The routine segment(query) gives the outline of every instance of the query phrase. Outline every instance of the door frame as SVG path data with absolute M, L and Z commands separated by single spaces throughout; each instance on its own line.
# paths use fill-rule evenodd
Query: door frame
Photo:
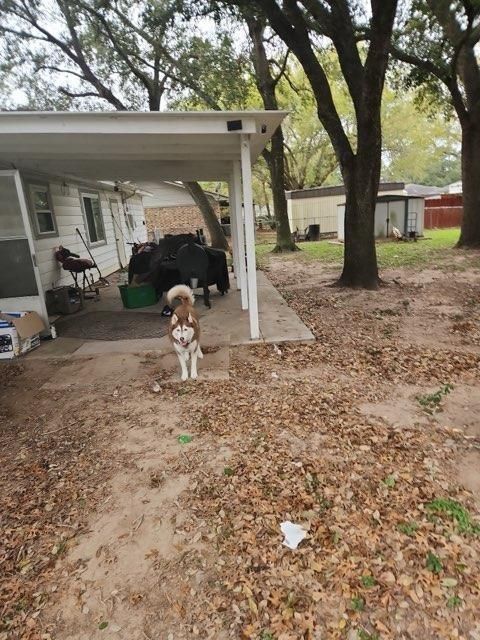
M 123 236 L 122 218 L 120 212 L 120 202 L 115 197 L 110 197 L 108 198 L 110 212 L 112 217 L 113 230 L 119 262 L 122 269 L 128 265 L 128 258 Z M 112 206 L 112 203 L 117 206 L 118 219 L 114 214 Z
M 27 239 L 31 255 L 34 274 L 38 292 L 38 296 L 42 315 L 48 330 L 48 314 L 46 304 L 44 291 L 40 273 L 36 258 L 34 238 L 31 226 L 31 221 L 28 209 L 27 201 L 25 197 L 24 186 L 22 180 L 21 175 L 19 170 L 0 170 L 0 177 L 13 177 L 16 188 L 18 200 L 24 226 L 26 239 Z

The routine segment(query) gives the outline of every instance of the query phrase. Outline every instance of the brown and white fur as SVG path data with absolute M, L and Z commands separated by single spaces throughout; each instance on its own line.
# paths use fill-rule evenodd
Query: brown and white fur
M 203 358 L 203 354 L 201 350 L 199 341 L 200 337 L 200 327 L 198 317 L 194 307 L 194 296 L 192 291 L 187 285 L 177 285 L 168 291 L 167 296 L 168 305 L 172 305 L 173 300 L 178 299 L 182 302 L 178 307 L 176 307 L 171 318 L 169 329 L 169 335 L 178 357 L 181 368 L 181 377 L 182 381 L 188 380 L 188 373 L 187 362 L 191 357 L 191 371 L 190 375 L 192 379 L 197 379 L 197 358 Z

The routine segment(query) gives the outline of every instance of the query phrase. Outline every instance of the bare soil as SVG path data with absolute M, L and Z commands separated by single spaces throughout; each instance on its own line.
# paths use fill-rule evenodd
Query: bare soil
M 227 373 L 183 384 L 161 376 L 156 356 L 117 356 L 57 362 L 25 361 L 0 367 L 2 393 L 0 425 L 1 545 L 0 638 L 35 640 L 236 638 L 277 639 L 480 639 L 480 582 L 480 282 L 475 268 L 453 273 L 440 269 L 391 271 L 385 275 L 386 284 L 377 293 L 331 288 L 333 271 L 323 265 L 277 258 L 269 261 L 269 277 L 316 336 L 316 343 L 234 348 L 224 361 Z M 309 533 L 295 552 L 282 545 L 280 523 L 286 519 L 303 525 Z M 454 385 L 433 404 L 427 400 L 445 385 Z M 190 443 L 179 444 L 181 434 L 193 436 Z

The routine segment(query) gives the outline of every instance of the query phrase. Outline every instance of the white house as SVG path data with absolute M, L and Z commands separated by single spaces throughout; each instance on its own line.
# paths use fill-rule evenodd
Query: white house
M 51 284 L 65 282 L 65 275 L 59 273 L 52 257 L 52 248 L 62 242 L 76 253 L 85 253 L 75 237 L 77 225 L 86 233 L 94 256 L 105 275 L 119 267 L 122 244 L 115 239 L 114 226 L 117 205 L 113 204 L 113 214 L 109 213 L 110 201 L 116 199 L 123 221 L 122 200 L 115 196 L 112 183 L 134 184 L 143 190 L 146 185 L 163 181 L 222 181 L 228 183 L 231 214 L 232 244 L 237 287 L 241 293 L 241 310 L 248 311 L 251 339 L 260 338 L 255 251 L 255 234 L 251 167 L 287 113 L 279 111 L 243 111 L 237 112 L 0 112 L 0 166 L 3 170 L 0 183 L 0 305 L 3 310 L 37 310 L 46 318 L 44 292 Z M 133 213 L 133 235 L 140 240 L 145 237 L 140 198 L 137 212 Z M 126 201 L 133 211 L 136 196 Z
M 129 242 L 146 239 L 146 232 L 141 195 L 126 192 L 121 188 L 101 182 L 76 180 L 37 171 L 6 169 L 7 163 L 1 162 L 0 170 L 0 309 L 7 311 L 34 310 L 46 317 L 44 292 L 54 287 L 73 283 L 70 273 L 62 269 L 54 256 L 55 248 L 61 245 L 82 257 L 89 257 L 78 231 L 81 233 L 104 277 L 127 265 L 130 252 Z
M 339 230 L 338 223 L 338 206 L 345 203 L 345 188 L 342 184 L 338 186 L 313 188 L 286 192 L 289 219 L 292 231 L 297 229 L 301 232 L 311 224 L 318 224 L 320 228 L 320 234 L 336 236 Z M 379 184 L 379 195 L 423 196 L 441 193 L 441 188 L 412 184 L 407 184 L 403 182 L 385 182 Z

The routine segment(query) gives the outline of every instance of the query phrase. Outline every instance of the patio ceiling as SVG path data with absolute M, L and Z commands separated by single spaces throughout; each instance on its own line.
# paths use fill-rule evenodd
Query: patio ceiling
M 0 165 L 4 168 L 24 169 L 88 180 L 106 180 L 133 181 L 140 186 L 167 180 L 186 181 L 190 180 L 211 181 L 228 180 L 232 170 L 232 162 L 240 159 L 240 134 L 249 134 L 251 163 L 255 161 L 287 113 L 279 111 L 245 111 L 241 112 L 82 112 L 0 112 Z M 238 127 L 240 120 L 242 128 L 229 131 L 229 122 Z

